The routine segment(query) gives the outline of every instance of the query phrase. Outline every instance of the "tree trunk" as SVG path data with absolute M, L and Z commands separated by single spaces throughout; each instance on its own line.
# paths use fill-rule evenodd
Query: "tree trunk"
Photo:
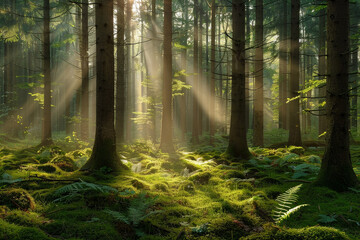
M 124 45 L 125 41 L 124 36 L 125 27 L 124 10 L 124 0 L 117 0 L 117 30 L 117 69 L 116 92 L 116 139 L 118 144 L 124 143 L 125 133 L 125 110 L 126 108 L 125 104 L 126 98 L 126 91 L 125 71 L 124 66 L 125 62 Z
M 249 48 L 251 44 L 251 40 L 250 19 L 250 1 L 247 1 L 246 6 L 246 39 L 246 48 L 247 50 L 245 52 L 246 56 L 245 65 L 245 93 L 246 102 L 245 107 L 245 120 L 246 130 L 250 129 L 249 128 L 250 110 L 250 57 L 251 53 Z
M 287 129 L 287 103 L 286 105 L 287 97 L 287 88 L 288 86 L 287 81 L 288 77 L 287 72 L 287 47 L 288 49 L 287 42 L 287 1 L 282 1 L 283 6 L 280 8 L 281 22 L 279 25 L 279 36 L 280 40 L 279 45 L 279 128 Z
M 254 103 L 254 125 L 253 146 L 263 146 L 264 142 L 263 132 L 264 128 L 263 125 L 264 113 L 263 106 L 264 102 L 263 89 L 263 33 L 263 0 L 256 0 L 256 14 L 255 37 L 255 80 Z
M 299 24 L 300 4 L 300 0 L 291 0 L 291 36 L 290 55 L 291 69 L 290 94 L 290 98 L 294 98 L 298 96 L 300 75 L 299 74 L 299 64 L 300 60 L 299 55 Z M 300 117 L 299 98 L 298 98 L 291 101 L 289 105 L 289 113 L 290 117 L 289 126 L 289 137 L 288 144 L 290 145 L 301 146 L 302 144 L 300 126 Z
M 198 98 L 200 97 L 199 94 L 199 74 L 198 76 L 199 68 L 199 62 L 198 51 L 199 53 L 198 43 L 199 39 L 198 38 L 198 8 L 199 10 L 198 4 L 198 0 L 194 0 L 194 9 L 193 13 L 194 17 L 194 49 L 193 70 L 194 74 L 193 79 L 193 86 L 192 90 L 193 94 L 193 104 L 192 137 L 192 143 L 194 144 L 198 144 L 199 142 L 199 103 Z
M 325 47 L 326 39 L 326 13 L 325 9 L 324 9 L 319 12 L 320 15 L 319 20 L 319 31 L 320 35 L 319 40 L 319 53 L 318 60 L 319 58 L 318 68 L 319 76 L 319 80 L 324 79 L 326 79 L 326 45 Z M 326 93 L 326 86 L 325 84 L 319 88 L 319 97 L 321 97 L 319 109 L 319 132 L 320 139 L 324 139 L 323 133 L 327 131 L 326 113 L 325 108 L 324 106 L 320 106 L 325 99 Z
M 81 139 L 87 141 L 89 136 L 89 58 L 88 51 L 89 47 L 88 40 L 88 0 L 83 0 L 82 5 L 82 44 L 80 48 L 81 50 L 81 73 L 82 83 L 81 106 Z
M 251 155 L 248 148 L 246 136 L 245 111 L 245 101 L 246 103 L 245 94 L 245 5 L 244 1 L 234 1 L 232 4 L 233 32 L 233 47 L 232 70 L 232 82 L 231 105 L 231 120 L 230 127 L 229 144 L 227 150 L 228 154 L 236 158 L 244 160 L 249 159 Z
M 164 0 L 164 39 L 163 46 L 164 50 L 163 65 L 163 94 L 162 103 L 163 107 L 162 118 L 162 123 L 161 138 L 160 149 L 165 152 L 174 152 L 174 149 L 172 137 L 172 108 L 172 44 L 172 0 Z
M 95 141 L 92 154 L 89 160 L 82 168 L 82 170 L 96 170 L 105 167 L 111 168 L 113 171 L 117 171 L 126 168 L 121 162 L 116 152 L 116 142 L 114 124 L 114 45 L 113 22 L 113 0 L 98 0 L 95 6 L 96 24 L 96 80 L 96 126 Z
M 132 139 L 132 120 L 131 120 L 133 113 L 133 103 L 132 105 L 133 92 L 131 78 L 132 71 L 131 50 L 131 27 L 132 23 L 131 20 L 132 16 L 132 12 L 133 0 L 127 0 L 126 5 L 126 26 L 125 30 L 126 54 L 125 66 L 126 88 L 126 120 L 125 118 L 126 124 L 126 141 L 130 142 Z
M 43 121 L 42 136 L 41 145 L 45 146 L 53 144 L 52 143 L 51 120 L 51 81 L 50 58 L 50 5 L 49 0 L 44 0 L 44 4 L 43 8 L 44 18 L 43 41 L 43 62 L 44 84 L 44 100 Z
M 349 97 L 348 70 L 350 57 L 349 38 L 349 0 L 334 0 L 328 1 L 327 8 L 327 71 L 326 102 L 327 119 L 329 128 L 326 141 L 327 143 L 322 161 L 320 172 L 317 180 L 317 184 L 326 186 L 338 191 L 346 191 L 350 187 L 355 186 L 358 182 L 357 178 L 353 170 L 350 156 L 349 141 Z
M 216 125 L 215 120 L 215 112 L 214 114 L 215 108 L 215 44 L 216 16 L 216 7 L 215 0 L 212 0 L 211 7 L 211 55 L 210 59 L 211 63 L 210 69 L 211 73 L 210 86 L 210 100 L 209 118 L 210 140 L 210 144 L 214 144 L 214 138 Z
M 202 4 L 201 0 L 200 1 L 199 14 L 200 14 L 198 30 L 199 45 L 198 46 L 198 83 L 199 81 L 198 86 L 200 87 L 198 94 L 200 95 L 200 92 L 203 94 L 203 91 L 200 91 L 200 89 L 202 89 L 204 85 L 202 62 L 203 56 L 203 47 L 202 40 L 203 42 L 202 33 L 203 15 Z M 199 136 L 202 136 L 203 124 L 202 125 L 203 119 L 203 101 L 198 101 L 198 132 Z M 199 96 L 198 95 L 199 99 L 200 99 L 200 96 Z

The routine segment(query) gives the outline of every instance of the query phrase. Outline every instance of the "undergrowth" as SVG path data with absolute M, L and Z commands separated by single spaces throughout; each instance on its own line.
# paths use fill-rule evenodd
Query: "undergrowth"
M 133 171 L 123 175 L 111 175 L 111 169 L 102 169 L 96 172 L 86 173 L 77 170 L 88 160 L 92 150 L 84 145 L 76 150 L 71 143 L 63 141 L 47 148 L 39 148 L 21 145 L 20 141 L 17 147 L 4 145 L 0 146 L 0 195 L 6 193 L 11 202 L 0 202 L 0 239 L 159 239 L 357 239 L 360 232 L 360 217 L 359 189 L 355 188 L 343 193 L 338 193 L 328 189 L 314 186 L 310 183 L 315 179 L 319 169 L 324 148 L 311 148 L 287 147 L 275 149 L 261 148 L 250 148 L 253 159 L 240 163 L 234 163 L 223 153 L 226 148 L 226 136 L 216 135 L 215 146 L 206 145 L 209 137 L 205 135 L 202 140 L 203 144 L 193 149 L 183 147 L 170 156 L 161 152 L 157 146 L 148 141 L 139 141 L 130 145 L 122 146 L 119 152 L 120 159 Z M 360 175 L 360 147 L 353 146 L 351 151 L 355 172 Z M 274 210 L 278 214 L 274 218 Z

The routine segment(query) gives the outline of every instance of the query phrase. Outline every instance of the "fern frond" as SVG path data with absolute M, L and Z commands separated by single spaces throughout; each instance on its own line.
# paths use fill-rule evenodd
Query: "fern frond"
M 291 206 L 296 203 L 298 199 L 298 195 L 297 194 L 301 188 L 302 184 L 300 184 L 289 189 L 283 193 L 279 195 L 276 199 L 277 205 L 274 211 L 273 212 L 273 218 L 276 223 L 279 223 L 286 219 L 292 214 L 299 210 L 301 208 L 305 206 L 308 206 L 308 204 L 304 204 L 293 207 Z
M 114 217 L 116 220 L 121 221 L 127 224 L 130 224 L 130 222 L 128 218 L 128 217 L 121 213 L 116 211 L 111 211 L 113 210 L 105 209 L 107 210 L 103 210 L 103 212 L 107 213 Z
M 81 194 L 91 191 L 103 193 L 108 193 L 113 192 L 117 193 L 119 191 L 116 189 L 108 186 L 91 183 L 83 181 L 80 178 L 80 182 L 73 183 L 60 188 L 53 194 L 56 198 L 53 202 L 58 202 L 67 201 L 71 200 L 77 197 Z

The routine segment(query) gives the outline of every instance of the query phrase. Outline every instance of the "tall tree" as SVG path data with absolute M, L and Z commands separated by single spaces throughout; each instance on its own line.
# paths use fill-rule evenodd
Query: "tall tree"
M 353 170 L 350 156 L 349 141 L 349 85 L 348 81 L 349 77 L 348 70 L 350 57 L 349 36 L 349 0 L 334 0 L 327 2 L 327 71 L 326 100 L 326 107 L 328 127 L 328 132 L 326 138 L 326 146 L 324 155 L 322 160 L 320 172 L 318 176 L 317 183 L 331 188 L 338 191 L 342 191 L 346 190 L 350 187 L 355 186 L 358 182 L 357 178 Z
M 318 67 L 319 79 L 325 79 L 326 77 L 326 45 L 325 47 L 326 39 L 326 13 L 325 9 L 323 9 L 319 11 L 319 34 L 320 32 L 319 41 L 319 46 Z M 326 133 L 326 112 L 324 107 L 320 104 L 319 119 L 319 136 L 321 136 L 325 131 Z M 324 85 L 319 88 L 319 95 L 322 99 L 320 103 L 324 102 L 323 98 L 325 98 L 326 94 L 326 89 L 325 85 Z
M 264 128 L 263 124 L 264 120 L 264 111 L 263 80 L 263 43 L 263 0 L 256 0 L 256 14 L 255 37 L 255 78 L 254 101 L 254 125 L 253 146 L 263 146 L 264 142 L 263 135 Z
M 227 150 L 227 153 L 239 159 L 249 159 L 251 155 L 248 148 L 246 136 L 245 111 L 245 35 L 245 1 L 232 1 L 233 37 L 233 42 L 232 73 L 232 81 L 231 104 L 231 112 L 230 129 L 229 142 Z
M 289 108 L 289 135 L 288 144 L 298 146 L 302 145 L 300 126 L 300 115 L 299 98 L 295 97 L 298 95 L 300 78 L 299 71 L 299 65 L 300 61 L 299 52 L 300 47 L 299 40 L 300 28 L 299 30 L 300 23 L 299 19 L 300 11 L 300 0 L 291 0 L 291 33 L 290 56 L 290 75 L 290 98 L 296 98 L 290 101 Z
M 210 140 L 210 144 L 213 144 L 213 140 L 215 133 L 216 124 L 215 123 L 215 113 L 214 115 L 215 107 L 215 44 L 216 18 L 216 5 L 215 0 L 212 0 L 211 7 L 211 55 L 210 59 L 211 63 L 210 70 L 211 74 L 210 85 L 210 98 L 209 119 Z
M 193 69 L 194 73 L 193 80 L 193 117 L 192 124 L 193 122 L 192 129 L 192 143 L 194 144 L 198 144 L 199 142 L 199 100 L 198 102 L 199 94 L 199 79 L 200 79 L 198 74 L 199 72 L 199 46 L 198 41 L 199 43 L 198 16 L 198 12 L 199 8 L 198 4 L 198 0 L 194 0 L 194 9 L 193 13 L 194 17 L 194 48 L 193 53 L 194 51 Z
M 102 167 L 108 167 L 115 171 L 116 171 L 126 168 L 121 162 L 116 152 L 116 143 L 114 123 L 114 45 L 113 22 L 113 0 L 97 0 L 95 7 L 96 43 L 96 124 L 95 141 L 91 157 L 82 168 L 84 170 L 92 170 L 99 169 Z
M 43 63 L 44 85 L 44 102 L 43 119 L 42 136 L 41 145 L 52 145 L 51 117 L 51 82 L 50 49 L 50 4 L 49 0 L 43 0 L 43 15 L 44 20 L 43 39 Z
M 81 44 L 80 48 L 81 64 L 81 77 L 82 81 L 81 102 L 81 137 L 83 140 L 87 140 L 89 135 L 89 59 L 88 50 L 89 46 L 88 35 L 88 0 L 82 0 L 82 13 L 81 36 Z
M 164 24 L 163 29 L 164 35 L 163 46 L 164 50 L 163 63 L 163 82 L 162 103 L 163 107 L 162 116 L 162 123 L 161 136 L 160 149 L 165 152 L 173 152 L 174 150 L 173 142 L 172 137 L 173 136 L 172 131 L 173 131 L 172 126 L 172 45 L 171 47 L 172 41 L 172 0 L 164 0 Z
M 116 92 L 116 138 L 118 144 L 124 142 L 125 132 L 125 111 L 126 107 L 125 105 L 126 97 L 125 99 L 126 93 L 125 89 L 126 85 L 125 76 L 125 71 L 124 67 L 125 61 L 124 45 L 125 41 L 124 36 L 125 29 L 124 8 L 124 0 L 117 0 L 117 64 Z
M 287 129 L 287 103 L 286 105 L 287 97 L 287 90 L 288 86 L 287 82 L 288 78 L 287 69 L 287 50 L 288 46 L 287 31 L 288 26 L 287 25 L 287 1 L 281 1 L 282 6 L 278 9 L 280 9 L 280 15 L 281 17 L 279 27 L 279 36 L 280 40 L 279 45 L 279 128 Z

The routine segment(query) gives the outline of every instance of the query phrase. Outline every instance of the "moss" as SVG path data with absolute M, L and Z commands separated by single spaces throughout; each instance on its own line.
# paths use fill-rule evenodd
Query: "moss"
M 212 176 L 213 175 L 209 172 L 201 172 L 197 173 L 193 175 L 188 179 L 192 181 L 196 184 L 203 185 L 205 184 L 208 184 L 209 181 Z
M 311 227 L 296 229 L 281 229 L 275 228 L 271 229 L 259 234 L 254 234 L 248 237 L 242 238 L 239 240 L 274 240 L 272 239 L 281 240 L 350 240 L 350 238 L 344 233 L 336 229 L 327 227 L 321 227 L 315 226 L 317 227 Z
M 185 180 L 187 181 L 182 182 L 179 187 L 178 189 L 184 191 L 191 193 L 195 192 L 195 184 L 191 181 Z
M 29 227 L 24 227 L 9 223 L 1 219 L 0 220 L 0 239 L 22 240 L 26 239 L 27 240 L 51 240 L 55 238 L 48 237 L 44 232 L 37 228 Z
M 32 212 L 26 212 L 18 210 L 14 210 L 7 213 L 4 218 L 7 222 L 12 223 L 19 225 L 26 226 L 38 226 L 45 223 L 47 220 L 39 215 L 39 214 Z
M 241 171 L 233 170 L 228 171 L 224 172 L 223 177 L 223 178 L 228 179 L 233 178 L 237 178 L 244 179 L 245 177 L 244 173 Z
M 295 146 L 290 146 L 289 148 L 288 146 L 288 150 L 290 153 L 294 153 L 300 155 L 301 155 L 305 153 L 305 149 L 303 147 Z
M 57 168 L 54 165 L 50 164 L 43 164 L 45 165 L 41 165 L 37 166 L 37 168 L 40 172 L 41 171 L 48 173 L 52 173 L 56 172 Z
M 240 227 L 237 221 L 229 215 L 225 215 L 220 218 L 216 218 L 210 221 L 208 231 L 211 235 L 214 235 L 222 238 L 223 239 L 239 239 L 239 237 L 246 235 L 244 228 Z
M 35 204 L 34 200 L 31 196 L 26 190 L 22 189 L 8 189 L 4 190 L 0 190 L 0 205 L 5 205 L 10 208 L 13 209 L 19 209 L 24 210 L 33 209 L 35 208 Z
M 270 177 L 263 177 L 265 178 L 261 178 L 259 181 L 260 186 L 261 185 L 274 184 L 281 184 L 282 182 L 278 179 Z
M 168 192 L 168 186 L 166 184 L 162 183 L 156 183 L 155 185 L 154 183 L 154 187 L 157 191 L 158 190 L 165 192 Z
M 67 172 L 71 172 L 77 170 L 77 167 L 74 161 L 74 160 L 69 157 L 63 156 L 57 156 L 59 157 L 55 157 L 52 161 L 51 159 L 51 163 L 55 164 L 58 167 L 62 170 Z
M 140 189 L 149 190 L 150 188 L 150 186 L 148 184 L 141 180 L 137 179 L 133 178 L 135 179 L 133 179 L 130 181 L 132 186 L 138 189 Z

